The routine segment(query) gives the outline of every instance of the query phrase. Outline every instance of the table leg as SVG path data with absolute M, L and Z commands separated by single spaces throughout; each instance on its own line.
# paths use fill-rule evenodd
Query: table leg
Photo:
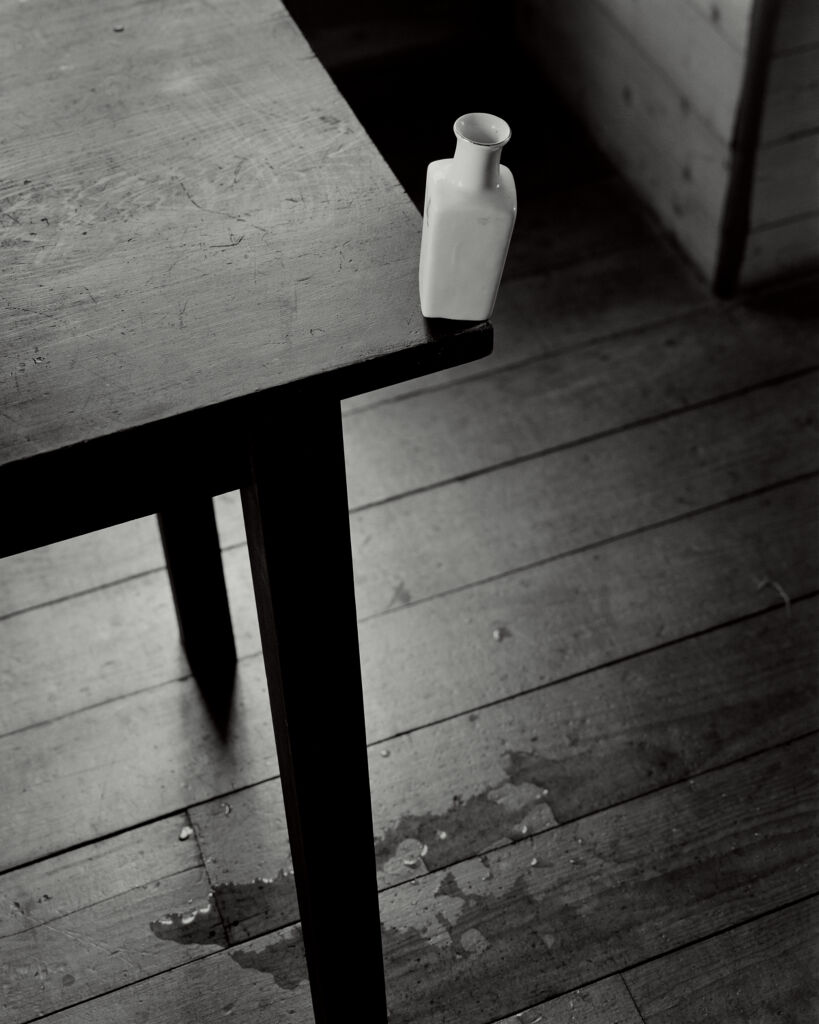
M 317 1024 L 338 1020 L 342 1009 L 351 1010 L 356 1020 L 379 1024 L 387 1020 L 376 875 L 341 422 L 339 402 L 326 399 L 323 404 L 305 402 L 256 424 L 251 445 L 251 481 L 242 491 L 248 541 L 314 1012 Z
M 209 496 L 196 495 L 165 509 L 158 515 L 160 530 L 182 641 L 192 673 L 200 684 L 229 686 L 233 679 L 236 662 L 236 655 L 217 530 L 212 500 Z

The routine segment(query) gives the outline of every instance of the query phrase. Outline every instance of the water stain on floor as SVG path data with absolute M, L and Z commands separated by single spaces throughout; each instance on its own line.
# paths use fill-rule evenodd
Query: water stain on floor
M 170 913 L 155 921 L 150 922 L 150 929 L 157 938 L 182 944 L 218 945 L 224 948 L 228 945 L 223 926 L 217 910 L 210 900 L 207 905 L 179 913 Z
M 436 902 L 442 903 L 437 916 L 441 934 L 431 937 L 429 929 L 415 926 L 382 928 L 392 1024 L 409 1024 L 418 1017 L 418 998 L 421 992 L 426 1003 L 434 1007 L 441 1020 L 475 998 L 475 992 L 501 990 L 503 977 L 511 970 L 521 979 L 517 998 L 535 1000 L 558 994 L 577 947 L 577 935 L 583 931 L 577 910 L 552 897 L 532 893 L 525 873 L 517 876 L 511 884 L 498 887 L 495 879 L 477 892 L 462 888 L 453 872 L 446 872 L 434 890 L 433 914 Z M 498 979 L 497 987 L 491 984 L 493 975 Z
M 412 814 L 404 816 L 375 841 L 376 862 L 380 869 L 390 873 L 390 863 L 413 840 L 423 850 L 422 859 L 428 870 L 435 870 L 474 856 L 483 851 L 558 824 L 546 788 L 554 774 L 554 762 L 530 753 L 508 752 L 505 758 L 505 773 L 508 781 L 465 799 L 456 795 L 447 811 L 437 814 Z
M 181 912 L 168 913 L 158 920 L 150 922 L 150 929 L 157 938 L 184 944 L 215 944 L 226 947 L 230 944 L 227 937 L 230 931 L 242 925 L 247 933 L 249 921 L 257 933 L 290 924 L 299 917 L 292 872 L 280 871 L 276 878 L 258 878 L 248 882 L 228 882 L 215 885 L 209 895 L 207 904 Z M 250 936 L 246 934 L 238 937 L 230 934 L 233 943 Z
M 250 933 L 270 930 L 294 922 L 299 916 L 293 873 L 289 870 L 280 872 L 273 878 L 258 878 L 248 882 L 227 882 L 213 886 L 213 897 L 224 925 L 231 933 L 231 938 L 235 943 L 236 937 L 231 931 L 240 927 L 243 937 L 250 937 Z
M 308 980 L 308 976 L 301 931 L 301 927 L 295 927 L 291 934 L 280 938 L 260 951 L 239 949 L 229 952 L 230 956 L 240 967 L 271 975 L 276 985 L 282 989 L 293 990 Z

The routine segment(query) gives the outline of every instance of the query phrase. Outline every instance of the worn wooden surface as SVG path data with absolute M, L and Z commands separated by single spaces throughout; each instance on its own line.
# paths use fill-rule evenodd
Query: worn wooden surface
M 761 917 L 745 925 L 628 972 L 624 975 L 645 1024 L 654 1024 L 671 1019 L 683 1024 L 740 1024 L 752 1020 L 757 1024 L 801 1024 L 819 1017 L 819 979 L 816 953 L 819 946 L 819 906 L 815 897 Z
M 1 448 L 4 463 L 225 401 L 425 344 L 430 336 L 418 309 L 415 275 L 420 224 L 415 212 L 281 5 L 232 4 L 230 12 L 191 1 L 145 8 L 126 2 L 102 16 L 82 4 L 51 3 L 46 10 L 7 2 L 1 56 L 6 153 L 12 154 L 1 199 L 4 225 L 4 362 L 0 402 L 6 415 Z M 114 66 L 129 69 L 126 80 L 112 76 Z
M 678 72 L 694 60 L 704 45 L 686 39 L 684 27 L 702 29 L 702 35 L 722 60 L 712 70 L 729 81 L 741 72 L 742 57 L 686 3 L 668 5 L 672 15 L 660 16 L 654 3 L 586 0 L 569 5 L 527 0 L 522 6 L 521 40 L 584 120 L 593 136 L 692 259 L 707 280 L 712 276 L 719 245 L 720 218 L 730 175 L 729 136 L 709 123 L 710 112 L 716 111 L 720 126 L 732 124 L 730 97 L 737 95 L 739 83 L 716 90 L 728 105 L 712 98 L 704 110 L 692 98 L 693 69 L 682 87 L 675 82 L 665 51 L 652 52 L 649 47 L 671 38 Z
M 797 271 L 811 270 L 819 264 L 819 73 L 819 17 L 816 6 L 804 0 L 782 0 L 778 10 L 778 19 L 761 115 L 759 147 L 755 159 L 749 231 L 740 279 L 745 286 Z
M 595 163 L 576 190 L 557 180 L 541 211 L 599 193 L 596 202 L 564 212 L 560 244 L 526 237 L 498 307 L 496 352 L 490 359 L 346 402 L 344 416 L 380 899 L 392 1022 L 608 1024 L 738 1022 L 769 1006 L 803 1024 L 818 997 L 807 956 L 815 941 L 817 664 L 816 281 L 810 279 L 727 304 L 714 302 L 644 222 L 619 231 L 625 214 L 598 216 L 618 188 L 603 163 Z M 59 1024 L 312 1020 L 290 857 L 237 495 L 225 494 L 216 507 L 240 663 L 227 734 L 215 727 L 184 664 L 155 523 L 148 519 L 1 562 L 0 667 L 4 692 L 0 741 L 0 982 L 3 1010 L 17 1024 L 50 1012 Z M 577 169 L 586 146 L 570 133 L 553 140 L 555 161 Z M 325 799 L 344 809 L 345 777 L 319 759 Z M 344 828 L 326 834 L 327 865 L 343 862 Z M 538 163 L 521 173 L 521 202 L 538 181 Z M 329 614 L 315 581 L 316 620 Z

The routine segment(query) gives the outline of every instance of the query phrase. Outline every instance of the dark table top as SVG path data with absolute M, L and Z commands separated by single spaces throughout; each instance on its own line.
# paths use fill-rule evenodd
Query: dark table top
M 103 4 L 90 0 L 0 1 L 0 149 L 0 482 L 20 488 L 50 472 L 68 473 L 77 452 L 97 469 L 119 456 L 118 438 L 157 457 L 178 423 L 187 423 L 189 440 L 201 421 L 218 434 L 246 398 L 321 383 L 341 397 L 486 354 L 491 347 L 491 326 L 424 321 L 416 288 L 420 217 L 279 0 L 126 0 Z

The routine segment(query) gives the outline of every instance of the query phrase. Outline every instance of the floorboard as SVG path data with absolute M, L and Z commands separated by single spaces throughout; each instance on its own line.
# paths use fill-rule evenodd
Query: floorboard
M 819 902 L 815 897 L 765 915 L 754 921 L 628 971 L 625 979 L 646 1024 L 659 1024 L 670 1019 L 677 1024 L 743 1024 L 749 1020 L 757 1024 L 804 1024 L 819 1018 Z
M 490 1021 L 605 978 L 635 964 L 674 951 L 812 895 L 818 856 L 816 739 L 813 735 L 548 831 L 522 837 L 510 845 L 386 890 L 381 905 L 391 1020 L 401 1022 Z M 214 1020 L 217 1001 L 249 987 L 233 979 L 235 965 L 263 976 L 257 992 L 273 998 L 248 1007 L 244 1020 L 260 1020 L 275 998 L 281 1012 L 302 1013 L 307 978 L 298 931 L 289 928 L 208 956 L 204 947 L 221 943 L 209 934 L 204 942 L 197 918 L 183 925 L 185 891 L 180 892 L 181 907 L 171 903 L 159 919 L 144 921 L 143 930 L 160 944 L 179 947 L 178 956 L 200 961 L 183 966 L 174 985 L 172 971 L 161 972 L 121 993 L 84 1004 L 85 1018 L 59 1014 L 56 1020 L 125 1020 L 124 1007 L 132 1012 L 137 998 L 147 1020 L 171 1020 L 167 1013 L 179 1007 L 180 991 L 188 991 L 187 1019 Z

